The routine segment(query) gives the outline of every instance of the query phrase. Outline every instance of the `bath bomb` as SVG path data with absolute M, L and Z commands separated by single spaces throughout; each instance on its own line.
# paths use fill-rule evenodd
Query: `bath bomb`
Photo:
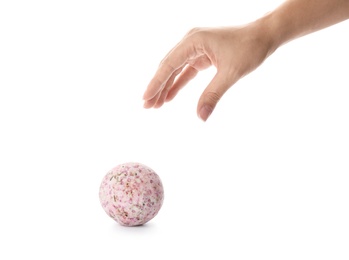
M 142 225 L 154 218 L 157 214 L 162 206 L 164 198 L 164 191 L 162 183 L 158 175 L 149 167 L 140 163 L 131 162 L 118 165 L 109 171 L 104 177 L 100 186 L 99 195 L 100 203 L 107 214 L 118 223 L 124 226 L 135 226 Z

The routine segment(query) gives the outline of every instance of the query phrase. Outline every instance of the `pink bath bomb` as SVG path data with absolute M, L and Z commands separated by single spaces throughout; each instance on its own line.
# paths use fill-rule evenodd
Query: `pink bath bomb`
M 162 183 L 159 177 L 152 169 L 145 165 L 138 163 L 131 162 L 118 165 L 106 174 L 101 183 L 99 193 L 100 203 L 107 214 L 117 222 L 124 226 L 135 226 L 144 224 L 154 218 L 159 211 L 163 203 L 164 195 L 164 191 Z

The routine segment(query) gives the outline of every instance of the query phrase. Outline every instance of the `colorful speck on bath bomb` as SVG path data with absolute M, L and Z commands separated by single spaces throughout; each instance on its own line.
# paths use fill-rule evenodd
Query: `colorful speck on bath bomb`
M 124 226 L 133 226 L 142 225 L 154 218 L 159 211 L 163 203 L 164 195 L 164 191 L 162 183 L 159 177 L 152 169 L 145 165 L 138 163 L 131 162 L 118 165 L 107 173 L 100 184 L 99 196 L 101 204 L 106 213 L 117 222 Z

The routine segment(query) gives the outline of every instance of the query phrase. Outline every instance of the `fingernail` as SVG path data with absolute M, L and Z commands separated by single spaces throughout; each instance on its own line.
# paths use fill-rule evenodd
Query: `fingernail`
M 213 110 L 210 106 L 205 105 L 200 109 L 199 113 L 199 117 L 204 121 L 206 121 L 211 114 Z

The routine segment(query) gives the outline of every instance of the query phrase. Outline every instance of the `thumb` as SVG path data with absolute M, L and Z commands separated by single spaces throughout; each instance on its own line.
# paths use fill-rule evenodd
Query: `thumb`
M 208 118 L 212 113 L 218 102 L 224 94 L 230 87 L 232 85 L 227 78 L 226 74 L 221 72 L 217 72 L 216 74 L 202 94 L 199 100 L 197 110 L 198 117 L 204 121 L 206 121 Z

